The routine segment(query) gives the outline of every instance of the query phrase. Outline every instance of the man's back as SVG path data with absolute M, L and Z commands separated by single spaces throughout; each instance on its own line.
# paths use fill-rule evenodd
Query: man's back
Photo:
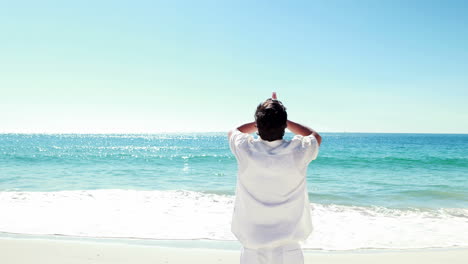
M 318 146 L 314 136 L 296 136 L 290 141 L 283 140 L 267 141 L 260 139 L 254 139 L 251 135 L 235 131 L 230 138 L 230 146 L 238 161 L 238 176 L 235 209 L 232 224 L 232 230 L 242 244 L 249 248 L 257 248 L 277 246 L 306 239 L 312 229 L 311 225 L 309 203 L 307 195 L 306 178 L 307 164 L 317 156 Z

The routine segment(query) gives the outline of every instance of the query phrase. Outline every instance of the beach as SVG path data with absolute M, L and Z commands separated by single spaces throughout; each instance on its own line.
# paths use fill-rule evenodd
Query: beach
M 218 264 L 232 264 L 239 263 L 240 251 L 232 250 L 189 248 L 164 247 L 92 242 L 50 240 L 44 239 L 22 239 L 0 238 L 0 262 L 6 264 L 33 264 L 37 263 L 60 264 L 82 264 L 86 263 L 101 264 L 116 264 L 133 263 L 146 264 L 165 263 L 170 264 L 195 263 Z M 372 263 L 390 264 L 399 263 L 418 263 L 433 264 L 448 263 L 452 264 L 465 263 L 468 258 L 468 249 L 427 249 L 421 250 L 381 251 L 355 251 L 343 252 L 305 251 L 305 263 L 357 263 L 361 264 Z
M 0 8 L 1 50 L 0 107 L 0 264 L 143 264 L 148 263 L 197 264 L 240 263 L 242 244 L 250 248 L 279 247 L 271 257 L 257 251 L 263 257 L 287 262 L 279 253 L 299 257 L 288 245 L 299 242 L 307 263 L 386 264 L 468 264 L 468 48 L 468 1 L 159 1 L 9 1 Z
M 239 263 L 240 246 L 230 229 L 235 196 L 236 161 L 229 149 L 225 133 L 186 133 L 182 134 L 110 134 L 106 135 L 50 134 L 23 135 L 19 134 L 1 134 L 0 142 L 0 263 Z M 461 263 L 467 260 L 468 200 L 467 162 L 468 135 L 324 133 L 324 139 L 318 159 L 312 162 L 307 173 L 307 181 L 313 230 L 310 236 L 302 245 L 307 263 Z

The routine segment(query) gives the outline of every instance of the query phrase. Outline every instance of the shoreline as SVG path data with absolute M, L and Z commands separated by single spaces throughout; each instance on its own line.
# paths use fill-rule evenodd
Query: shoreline
M 58 264 L 67 263 L 71 264 L 86 263 L 104 264 L 111 263 L 119 264 L 130 263 L 165 263 L 169 264 L 188 263 L 222 263 L 229 264 L 239 263 L 240 249 L 216 249 L 189 247 L 170 247 L 151 245 L 116 243 L 63 239 L 19 238 L 0 237 L 0 262 L 10 264 L 41 263 Z M 457 264 L 465 263 L 468 258 L 468 248 L 433 248 L 435 249 L 385 250 L 334 251 L 312 250 L 304 250 L 305 263 L 327 263 L 331 264 L 340 263 L 380 263 L 384 264 L 403 263 L 423 263 L 427 264 L 446 263 Z
M 109 244 L 127 246 L 144 246 L 165 248 L 186 249 L 216 250 L 235 251 L 240 251 L 241 245 L 238 241 L 228 240 L 200 239 L 164 239 L 121 237 L 101 237 L 79 236 L 75 236 L 56 234 L 38 235 L 34 234 L 12 233 L 0 231 L 0 240 L 20 240 L 43 241 L 71 242 L 82 243 Z M 468 250 L 468 247 L 460 246 L 452 246 L 448 247 L 437 247 L 415 248 L 367 248 L 345 249 L 332 249 L 310 248 L 302 248 L 304 253 L 311 253 L 318 254 L 323 253 L 338 254 L 361 253 L 381 253 L 437 251 L 447 251 Z

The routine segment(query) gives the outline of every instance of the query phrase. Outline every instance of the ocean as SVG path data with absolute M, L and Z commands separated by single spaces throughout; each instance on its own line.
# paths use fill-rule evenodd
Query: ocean
M 230 230 L 235 190 L 237 163 L 229 149 L 225 133 L 174 133 L 170 134 L 0 134 L 0 233 L 5 234 L 54 235 L 97 238 L 128 238 L 162 240 L 193 240 L 236 241 Z M 328 250 L 380 249 L 468 247 L 468 134 L 381 134 L 359 133 L 322 133 L 323 140 L 318 158 L 309 165 L 307 180 L 314 231 L 303 247 L 307 249 Z

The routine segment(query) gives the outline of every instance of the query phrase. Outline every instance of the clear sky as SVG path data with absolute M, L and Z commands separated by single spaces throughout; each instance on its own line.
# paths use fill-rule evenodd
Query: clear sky
M 24 1 L 1 1 L 0 10 L 0 132 L 80 132 L 142 133 L 177 131 L 226 131 L 241 123 L 252 121 L 256 105 L 276 91 L 280 100 L 287 106 L 290 119 L 310 126 L 322 132 L 393 132 L 468 133 L 468 2 L 461 1 L 225 1 Z

